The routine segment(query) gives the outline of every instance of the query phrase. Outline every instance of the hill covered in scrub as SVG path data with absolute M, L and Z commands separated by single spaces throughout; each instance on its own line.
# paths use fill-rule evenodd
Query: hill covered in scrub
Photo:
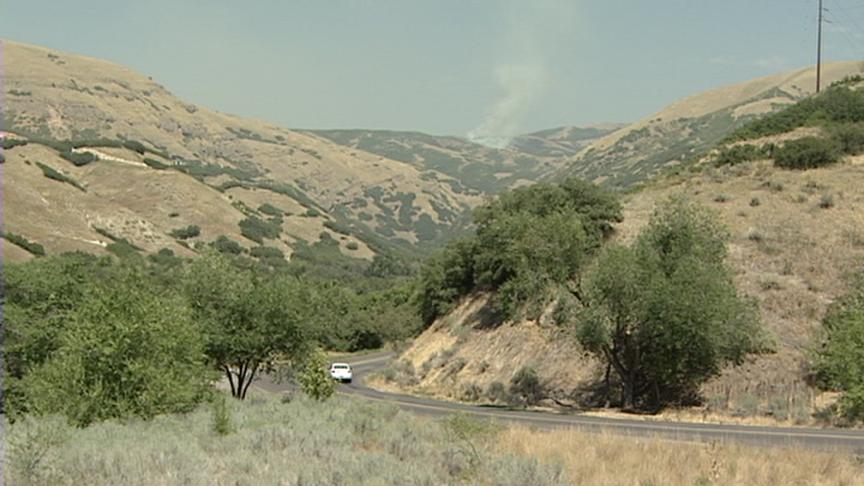
M 288 256 L 299 247 L 320 245 L 337 247 L 342 254 L 367 260 L 390 245 L 410 250 L 416 244 L 430 244 L 462 227 L 463 213 L 481 201 L 481 193 L 464 189 L 459 181 L 438 171 L 427 170 L 364 151 L 345 147 L 307 133 L 284 129 L 265 122 L 219 113 L 181 101 L 152 79 L 117 65 L 91 58 L 4 41 L 5 78 L 4 135 L 6 229 L 52 253 L 73 249 L 99 253 L 120 238 L 148 253 L 164 248 L 188 256 L 197 246 L 225 237 L 244 248 L 263 246 Z M 10 259 L 27 258 L 20 246 L 6 253 Z M 180 231 L 195 226 L 198 231 Z
M 230 252 L 246 252 L 275 265 L 297 253 L 311 259 L 347 259 L 343 265 L 372 260 L 376 254 L 394 252 L 408 258 L 427 253 L 470 227 L 470 211 L 500 190 L 574 174 L 610 184 L 628 184 L 645 179 L 681 157 L 663 151 L 671 138 L 648 137 L 652 144 L 626 142 L 650 124 L 651 131 L 671 120 L 694 120 L 726 110 L 737 122 L 712 125 L 711 131 L 663 129 L 703 144 L 727 134 L 758 110 L 771 110 L 806 93 L 807 76 L 799 74 L 764 79 L 683 100 L 652 119 L 629 126 L 564 127 L 518 136 L 504 149 L 492 149 L 458 137 L 431 136 L 422 133 L 364 130 L 289 130 L 264 122 L 220 113 L 182 101 L 152 79 L 113 63 L 5 40 L 5 100 L 2 138 L 6 180 L 4 256 L 13 262 L 64 251 L 156 253 L 161 250 L 188 257 L 211 245 Z M 857 64 L 833 65 L 826 70 L 828 80 L 857 71 Z M 778 85 L 787 94 L 766 97 Z M 651 163 L 644 154 L 660 154 Z
M 700 387 L 704 414 L 747 417 L 769 415 L 780 421 L 806 422 L 829 403 L 831 396 L 814 387 L 814 354 L 822 340 L 822 321 L 831 303 L 848 292 L 855 274 L 864 271 L 864 161 L 860 140 L 864 133 L 864 93 L 855 77 L 818 95 L 745 125 L 702 158 L 623 197 L 621 221 L 613 222 L 614 232 L 607 244 L 629 245 L 636 241 L 659 206 L 672 198 L 684 198 L 692 204 L 707 208 L 728 232 L 726 260 L 739 294 L 754 302 L 767 339 L 765 349 L 723 369 Z M 600 361 L 588 354 L 574 334 L 578 320 L 561 319 L 561 294 L 546 294 L 544 304 L 531 315 L 511 315 L 500 305 L 501 292 L 469 285 L 473 289 L 454 298 L 455 307 L 439 316 L 402 356 L 400 363 L 384 375 L 383 385 L 466 401 L 508 402 L 511 388 L 519 381 L 519 370 L 531 370 L 548 404 L 597 405 L 597 391 L 605 371 Z M 564 287 L 579 288 L 579 277 Z
M 813 93 L 815 85 L 815 72 L 809 67 L 797 71 L 769 76 L 697 94 L 678 101 L 653 114 L 593 142 L 570 160 L 556 176 L 576 176 L 614 186 L 627 186 L 649 179 L 663 170 L 697 158 L 735 130 L 764 115 L 776 112 L 805 98 Z M 823 81 L 825 85 L 864 72 L 864 62 L 827 63 L 823 68 Z
M 318 130 L 309 132 L 339 144 L 410 164 L 420 169 L 441 172 L 460 182 L 467 189 L 484 193 L 496 193 L 515 185 L 529 183 L 549 177 L 556 173 L 569 158 L 591 143 L 623 126 L 613 124 L 594 127 L 560 127 L 514 137 L 506 148 L 500 149 L 488 147 L 459 137 L 427 135 L 423 133 L 373 130 Z

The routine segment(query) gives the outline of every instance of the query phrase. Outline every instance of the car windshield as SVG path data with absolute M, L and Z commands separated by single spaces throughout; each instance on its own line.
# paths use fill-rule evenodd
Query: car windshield
M 335 365 L 334 364 L 333 369 L 342 370 L 350 369 L 348 365 Z

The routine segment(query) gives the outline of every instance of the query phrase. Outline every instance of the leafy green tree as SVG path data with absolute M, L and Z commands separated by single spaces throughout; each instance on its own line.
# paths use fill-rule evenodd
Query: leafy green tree
M 475 281 L 474 254 L 476 250 L 476 239 L 465 239 L 451 242 L 440 252 L 430 257 L 421 271 L 420 280 L 420 288 L 417 299 L 418 309 L 424 323 L 429 324 L 436 318 L 451 310 L 455 302 L 462 296 L 466 295 L 475 288 Z
M 864 420 L 864 275 L 858 277 L 849 293 L 832 304 L 823 321 L 823 330 L 822 345 L 817 353 L 816 370 L 824 387 L 845 392 L 839 405 L 841 414 L 850 421 Z
M 578 274 L 589 256 L 596 251 L 613 230 L 612 223 L 622 221 L 621 206 L 615 194 L 580 179 L 569 179 L 558 185 L 541 183 L 508 191 L 476 209 L 473 217 L 478 229 L 475 236 L 452 243 L 440 253 L 429 259 L 421 272 L 418 305 L 423 321 L 429 324 L 437 317 L 449 311 L 458 299 L 477 289 L 497 291 L 496 303 L 499 309 L 513 318 L 520 310 L 537 311 L 529 304 L 541 304 L 549 285 L 563 284 Z
M 206 367 L 201 331 L 190 318 L 188 309 L 182 299 L 155 290 L 153 286 L 141 285 L 146 278 L 139 269 L 130 269 L 125 275 L 108 282 L 85 285 L 83 297 L 65 317 L 65 328 L 58 338 L 56 348 L 46 360 L 23 376 L 20 383 L 30 411 L 41 414 L 64 414 L 74 425 L 85 426 L 99 420 L 132 416 L 149 418 L 158 414 L 190 411 L 208 395 L 211 376 Z
M 479 250 L 474 257 L 477 283 L 498 289 L 496 303 L 500 310 L 513 317 L 522 307 L 547 293 L 543 291 L 554 283 L 563 283 L 573 278 L 583 265 L 589 252 L 589 238 L 580 217 L 572 213 L 556 212 L 540 216 L 523 213 L 509 214 L 499 218 L 478 231 L 477 237 Z
M 335 391 L 335 385 L 333 380 L 329 374 L 327 368 L 328 362 L 325 354 L 321 349 L 317 349 L 311 353 L 298 374 L 297 379 L 302 389 L 307 395 L 316 400 L 322 401 L 332 396 Z
M 45 362 L 54 354 L 61 344 L 61 337 L 71 322 L 69 317 L 86 295 L 86 288 L 91 281 L 105 278 L 113 261 L 107 257 L 100 258 L 84 253 L 68 253 L 62 255 L 33 260 L 25 263 L 7 265 L 5 269 L 4 335 L 5 399 L 7 407 L 13 410 L 25 410 L 26 406 L 20 392 L 20 380 L 28 373 Z
M 632 247 L 612 246 L 602 253 L 583 281 L 582 291 L 576 292 L 584 306 L 577 324 L 577 336 L 582 345 L 609 365 L 620 382 L 624 407 L 659 406 L 693 397 L 700 383 L 718 372 L 725 363 L 740 361 L 747 352 L 759 349 L 761 336 L 754 305 L 737 294 L 731 270 L 724 264 L 726 233 L 712 214 L 681 199 L 673 199 L 660 207 Z
M 262 371 L 272 370 L 277 359 L 297 359 L 305 354 L 309 340 L 307 324 L 311 314 L 310 296 L 305 284 L 292 277 L 275 275 L 263 275 L 241 270 L 220 254 L 206 254 L 190 265 L 185 280 L 185 290 L 191 306 L 194 319 L 202 325 L 206 339 L 205 351 L 211 363 L 226 375 L 234 397 L 243 399 L 256 375 Z

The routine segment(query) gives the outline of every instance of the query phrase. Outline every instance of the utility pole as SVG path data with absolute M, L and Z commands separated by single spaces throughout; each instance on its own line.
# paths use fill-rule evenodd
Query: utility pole
M 820 93 L 821 81 L 821 65 L 822 43 L 823 5 L 823 0 L 819 0 L 818 25 L 817 50 L 816 84 L 816 93 Z

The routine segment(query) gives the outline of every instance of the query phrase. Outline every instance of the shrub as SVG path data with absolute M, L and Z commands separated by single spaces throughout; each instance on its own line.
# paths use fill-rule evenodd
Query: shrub
M 127 140 L 122 142 L 123 147 L 143 155 L 147 150 L 145 146 L 141 143 L 137 141 L 131 140 Z
M 857 155 L 864 152 L 864 123 L 854 123 L 850 124 L 842 124 L 834 127 L 829 131 L 832 138 L 837 144 L 841 152 L 850 155 Z
M 226 397 L 223 394 L 219 393 L 214 396 L 211 404 L 212 406 L 212 429 L 217 435 L 224 436 L 231 434 L 234 430 L 234 426 L 231 414 L 231 411 L 227 403 Z
M 840 415 L 848 421 L 864 420 L 864 275 L 859 275 L 853 283 L 851 291 L 831 305 L 822 323 L 822 344 L 816 355 L 816 372 L 822 387 L 844 392 L 839 409 Z
M 481 395 L 481 388 L 477 384 L 473 383 L 466 383 L 468 384 L 463 384 L 460 396 L 461 401 L 474 402 L 478 401 Z
M 201 231 L 199 226 L 195 225 L 190 225 L 183 228 L 178 228 L 171 231 L 169 235 L 175 238 L 184 240 L 196 237 L 200 235 Z
M 8 150 L 13 148 L 17 146 L 23 146 L 28 144 L 27 140 L 12 138 L 5 137 L 0 140 L 0 147 L 4 150 Z
M 327 358 L 323 351 L 319 349 L 312 353 L 297 376 L 298 382 L 305 393 L 312 398 L 316 400 L 322 401 L 332 396 L 335 391 L 335 385 L 327 370 Z
M 346 244 L 346 248 L 349 250 L 354 251 L 359 249 L 359 245 L 355 242 L 353 241 L 351 241 Z
M 34 255 L 39 256 L 44 256 L 45 252 L 44 247 L 40 244 L 30 241 L 23 236 L 10 232 L 0 233 L 0 235 L 8 241 L 24 249 Z
M 494 381 L 488 385 L 486 394 L 488 398 L 495 402 L 506 402 L 508 398 L 507 392 L 506 388 L 504 384 L 498 381 Z
M 312 208 L 308 208 L 306 212 L 304 214 L 305 217 L 319 217 L 321 213 L 316 209 Z
M 281 232 L 281 225 L 274 221 L 266 221 L 254 216 L 250 216 L 240 221 L 239 225 L 241 230 L 241 234 L 245 237 L 262 245 L 264 238 L 273 239 L 278 238 Z
M 799 139 L 790 141 L 786 143 L 774 152 L 775 163 L 778 167 L 801 170 L 822 167 L 838 162 L 839 152 L 835 143 L 831 140 L 815 137 L 804 137 Z
M 543 398 L 544 392 L 538 376 L 535 370 L 530 367 L 521 367 L 512 378 L 510 384 L 509 392 L 513 401 L 525 405 L 533 405 Z
M 109 244 L 105 247 L 107 251 L 115 255 L 119 258 L 123 259 L 135 256 L 143 249 L 136 246 L 127 240 L 125 239 L 120 239 Z
M 757 207 L 761 205 L 761 202 L 759 198 L 755 197 L 754 197 L 750 199 L 749 205 L 752 207 Z
M 736 165 L 744 162 L 762 159 L 770 156 L 770 149 L 748 144 L 728 146 L 721 149 L 714 162 L 716 166 L 731 165 Z
M 825 194 L 821 196 L 819 203 L 819 207 L 823 209 L 829 209 L 834 207 L 834 199 L 832 194 Z
M 164 170 L 169 168 L 170 166 L 163 163 L 155 159 L 146 157 L 142 160 L 146 165 L 154 169 L 160 170 Z
M 47 165 L 40 162 L 36 162 L 36 164 L 42 171 L 44 176 L 50 179 L 69 184 L 85 193 L 87 190 L 76 181 L 70 177 Z
M 76 166 L 83 166 L 98 160 L 97 156 L 89 152 L 75 152 L 71 151 L 66 151 L 60 152 L 60 156 L 70 162 Z
M 224 254 L 229 254 L 238 255 L 244 252 L 244 248 L 240 244 L 224 235 L 220 235 L 217 239 L 209 244 L 217 251 Z
M 284 213 L 284 211 L 268 203 L 265 203 L 259 206 L 258 211 L 264 214 L 272 216 L 282 216 Z

